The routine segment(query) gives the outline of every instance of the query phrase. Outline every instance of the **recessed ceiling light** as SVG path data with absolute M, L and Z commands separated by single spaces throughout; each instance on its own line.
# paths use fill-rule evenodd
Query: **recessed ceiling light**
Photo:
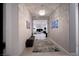
M 45 10 L 39 10 L 39 14 L 40 16 L 44 16 L 45 14 Z

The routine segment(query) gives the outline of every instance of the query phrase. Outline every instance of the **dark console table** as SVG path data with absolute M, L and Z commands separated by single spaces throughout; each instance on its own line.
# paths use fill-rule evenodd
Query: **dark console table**
M 28 39 L 27 39 L 25 44 L 26 48 L 28 47 L 32 47 L 34 42 L 35 37 L 33 36 L 32 36 Z

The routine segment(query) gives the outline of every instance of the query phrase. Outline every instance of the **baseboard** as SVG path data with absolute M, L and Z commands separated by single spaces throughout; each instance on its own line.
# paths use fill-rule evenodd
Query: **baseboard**
M 52 41 L 50 37 L 49 40 L 53 43 L 59 48 L 70 56 L 71 56 L 71 54 L 61 46 L 53 40 Z

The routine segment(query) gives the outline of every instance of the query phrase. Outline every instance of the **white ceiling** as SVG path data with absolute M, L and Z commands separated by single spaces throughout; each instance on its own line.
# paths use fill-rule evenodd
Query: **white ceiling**
M 28 3 L 24 5 L 27 7 L 25 8 L 29 8 L 27 9 L 31 12 L 32 16 L 39 16 L 39 13 L 38 15 L 39 10 L 44 9 L 45 9 L 46 13 L 45 17 L 46 16 L 50 16 L 51 14 L 52 13 L 53 13 L 55 9 L 59 6 L 60 6 L 60 4 L 54 3 Z

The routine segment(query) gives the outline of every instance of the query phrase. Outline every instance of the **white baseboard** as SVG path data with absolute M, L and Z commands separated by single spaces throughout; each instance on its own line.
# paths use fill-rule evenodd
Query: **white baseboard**
M 71 56 L 71 53 L 70 53 L 57 43 L 53 40 L 50 39 L 52 38 L 47 38 L 59 48 L 70 56 Z

